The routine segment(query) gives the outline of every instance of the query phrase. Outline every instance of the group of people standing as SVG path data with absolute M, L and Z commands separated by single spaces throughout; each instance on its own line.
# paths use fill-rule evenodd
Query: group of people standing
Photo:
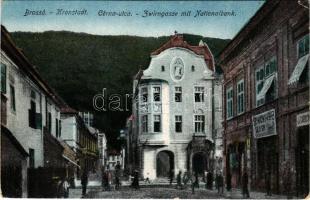
M 182 175 L 182 171 L 179 171 L 176 178 L 177 185 L 176 186 L 177 189 L 186 189 L 190 181 L 192 190 L 193 194 L 195 190 L 195 188 L 199 188 L 199 177 L 197 172 L 195 172 L 193 176 L 188 172 L 185 171 Z M 216 172 L 215 180 L 214 180 L 213 172 L 206 172 L 203 177 L 203 181 L 205 182 L 205 188 L 211 190 L 213 190 L 213 182 L 215 181 L 215 185 L 219 195 L 220 194 L 223 195 L 224 191 L 224 177 L 221 171 Z M 248 177 L 247 172 L 244 172 L 242 176 L 242 194 L 244 198 L 249 198 L 250 196 L 248 186 Z M 226 188 L 228 192 L 231 191 L 231 178 L 232 178 L 230 173 L 227 173 L 226 178 Z M 172 185 L 174 177 L 174 172 L 172 169 L 169 173 L 169 181 L 170 185 Z

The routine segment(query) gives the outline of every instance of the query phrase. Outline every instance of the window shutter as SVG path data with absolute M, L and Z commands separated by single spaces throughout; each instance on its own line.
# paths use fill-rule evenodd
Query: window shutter
M 35 118 L 35 123 L 36 129 L 41 129 L 42 127 L 42 114 L 40 113 L 36 113 Z

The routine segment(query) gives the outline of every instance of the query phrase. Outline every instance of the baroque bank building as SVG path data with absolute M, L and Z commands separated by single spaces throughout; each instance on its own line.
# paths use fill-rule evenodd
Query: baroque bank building
M 214 170 L 221 167 L 217 165 L 221 159 L 220 141 L 217 136 L 221 134 L 221 76 L 215 72 L 215 66 L 213 56 L 207 44 L 200 40 L 199 46 L 194 46 L 190 45 L 183 39 L 183 35 L 175 34 L 170 39 L 170 40 L 158 49 L 151 53 L 151 60 L 147 70 L 140 70 L 134 79 L 133 91 L 134 95 L 132 122 L 133 145 L 136 145 L 133 154 L 135 158 L 135 168 L 140 170 L 140 174 L 145 177 L 152 179 L 163 177 L 168 177 L 172 169 L 176 175 L 179 171 L 185 172 L 196 173 L 202 175 L 207 171 Z

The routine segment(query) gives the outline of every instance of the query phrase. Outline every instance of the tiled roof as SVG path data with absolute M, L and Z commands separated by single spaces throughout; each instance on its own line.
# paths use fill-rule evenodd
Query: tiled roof
M 214 71 L 214 65 L 213 56 L 210 50 L 206 44 L 207 43 L 203 43 L 203 45 L 195 46 L 190 45 L 185 41 L 184 40 L 182 35 L 178 34 L 172 36 L 170 40 L 159 48 L 151 53 L 151 55 L 157 55 L 169 48 L 178 47 L 187 49 L 195 53 L 195 54 L 204 56 L 206 63 L 207 63 L 210 70 Z

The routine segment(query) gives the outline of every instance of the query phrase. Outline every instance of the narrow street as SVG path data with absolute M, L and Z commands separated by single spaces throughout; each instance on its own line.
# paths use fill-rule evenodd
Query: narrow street
M 103 191 L 101 187 L 91 187 L 87 190 L 87 194 L 85 198 L 108 199 L 142 199 L 146 198 L 165 199 L 173 199 L 177 198 L 182 199 L 243 199 L 240 189 L 234 189 L 230 192 L 224 191 L 223 195 L 218 194 L 216 189 L 212 190 L 206 190 L 201 184 L 200 188 L 195 188 L 194 194 L 192 194 L 191 188 L 180 190 L 175 188 L 175 186 L 164 186 L 166 185 L 158 186 L 149 185 L 147 186 L 143 186 L 138 190 L 133 189 L 127 186 L 124 187 L 117 191 L 114 190 L 110 191 Z M 270 196 L 266 196 L 266 193 L 260 192 L 250 192 L 250 198 L 255 199 L 286 199 L 285 196 L 274 195 Z M 81 188 L 77 188 L 75 189 L 70 189 L 69 198 L 81 198 Z

